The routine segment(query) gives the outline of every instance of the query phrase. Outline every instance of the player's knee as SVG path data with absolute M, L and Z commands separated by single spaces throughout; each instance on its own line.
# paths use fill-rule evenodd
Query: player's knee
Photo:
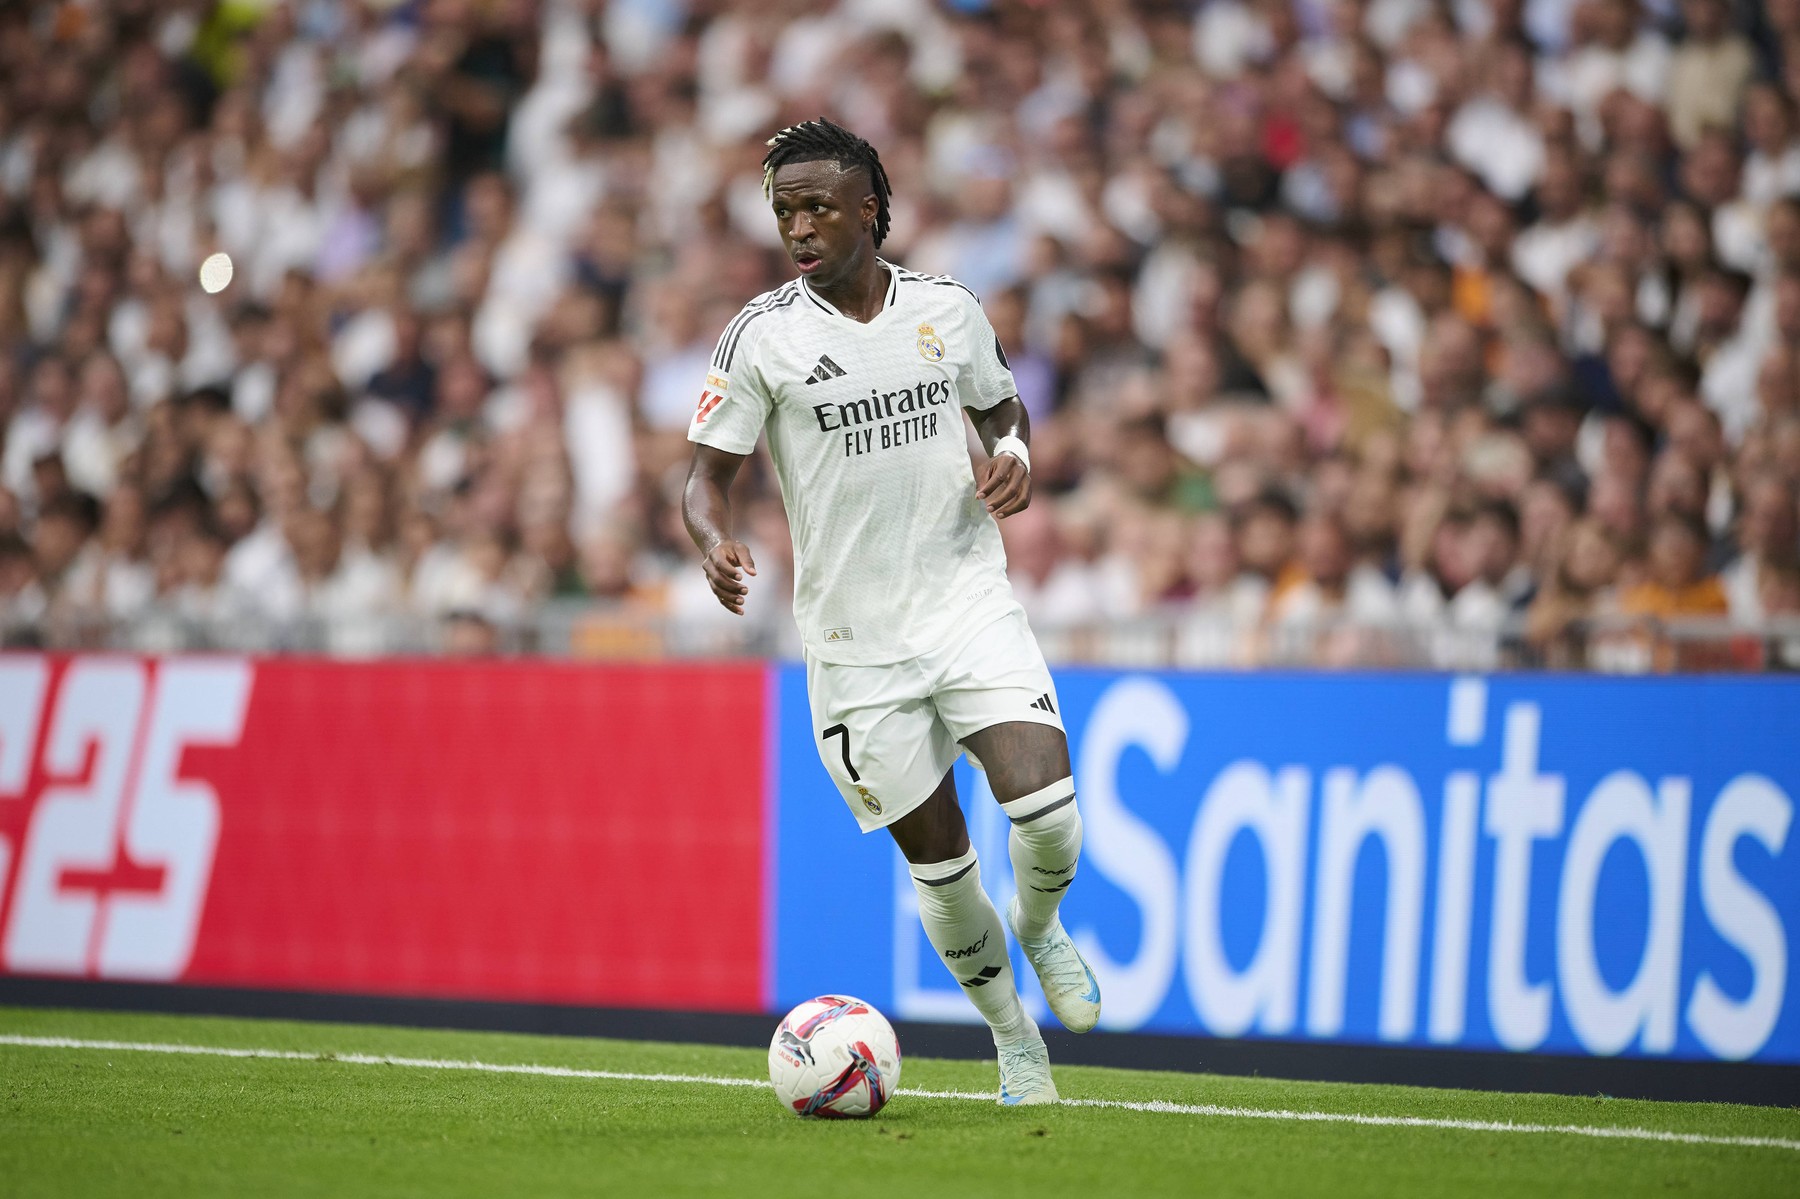
M 952 775 L 946 774 L 937 789 L 923 803 L 886 827 L 908 863 L 934 863 L 946 861 L 966 853 L 970 846 L 965 820 L 957 799 Z
M 980 878 L 978 857 L 973 847 L 966 847 L 962 853 L 938 861 L 909 863 L 909 872 L 919 896 L 922 912 L 958 905 L 970 888 L 979 890 Z
M 1010 813 L 1015 810 L 1014 805 L 1028 803 L 1034 797 L 1067 785 L 1067 790 L 1073 792 L 1073 784 L 1067 764 L 1061 764 L 1060 770 L 1053 762 L 1040 765 L 1034 764 L 1030 767 L 999 778 L 990 777 L 990 788 L 995 797 Z
M 966 828 L 959 826 L 953 827 L 943 823 L 917 825 L 903 829 L 896 825 L 889 828 L 903 857 L 911 864 L 933 864 L 957 858 L 968 851 L 969 843 Z
M 1073 777 L 1066 775 L 1009 799 L 1001 798 L 1001 805 L 1014 827 L 1022 833 L 1053 828 L 1062 828 L 1079 821 Z

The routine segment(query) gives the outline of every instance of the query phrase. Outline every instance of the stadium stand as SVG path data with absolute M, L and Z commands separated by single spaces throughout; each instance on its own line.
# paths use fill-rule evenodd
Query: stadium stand
M 716 608 L 680 524 L 685 432 L 714 338 L 743 301 L 788 276 L 760 190 L 761 139 L 788 121 L 829 113 L 876 143 L 895 183 L 891 259 L 962 279 L 983 296 L 1033 414 L 1036 504 L 1004 525 L 1015 586 L 1053 657 L 1143 664 L 1776 669 L 1800 664 L 1800 0 L 1211 0 L 1205 3 L 930 0 L 68 0 L 0 5 L 0 622 L 9 646 L 593 655 L 796 651 L 783 585 L 789 541 L 769 470 L 749 472 L 746 536 L 764 566 L 746 621 Z M 209 294 L 198 268 L 217 252 L 233 262 L 230 284 Z

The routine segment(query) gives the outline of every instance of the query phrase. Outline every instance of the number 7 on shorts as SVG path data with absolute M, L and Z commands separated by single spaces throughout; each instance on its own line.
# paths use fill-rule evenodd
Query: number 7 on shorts
M 839 735 L 843 738 L 841 748 L 842 759 L 846 770 L 852 783 L 860 782 L 860 775 L 852 763 L 850 748 L 850 732 L 845 724 L 839 723 L 822 731 L 821 738 L 826 739 Z

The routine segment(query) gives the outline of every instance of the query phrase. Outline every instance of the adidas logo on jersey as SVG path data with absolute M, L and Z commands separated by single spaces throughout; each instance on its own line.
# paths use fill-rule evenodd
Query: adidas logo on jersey
M 808 385 L 839 377 L 845 376 L 846 372 L 833 361 L 829 356 L 821 355 L 819 362 L 805 382 Z

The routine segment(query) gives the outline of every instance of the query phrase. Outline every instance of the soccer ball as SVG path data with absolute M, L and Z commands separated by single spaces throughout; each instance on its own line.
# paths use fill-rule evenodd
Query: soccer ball
M 877 1113 L 898 1089 L 902 1057 L 895 1033 L 886 1018 L 870 1004 L 849 996 L 824 995 L 797 1005 L 778 1026 L 770 1046 L 769 1061 L 772 1086 L 782 1106 L 803 1117 L 862 1118 Z

